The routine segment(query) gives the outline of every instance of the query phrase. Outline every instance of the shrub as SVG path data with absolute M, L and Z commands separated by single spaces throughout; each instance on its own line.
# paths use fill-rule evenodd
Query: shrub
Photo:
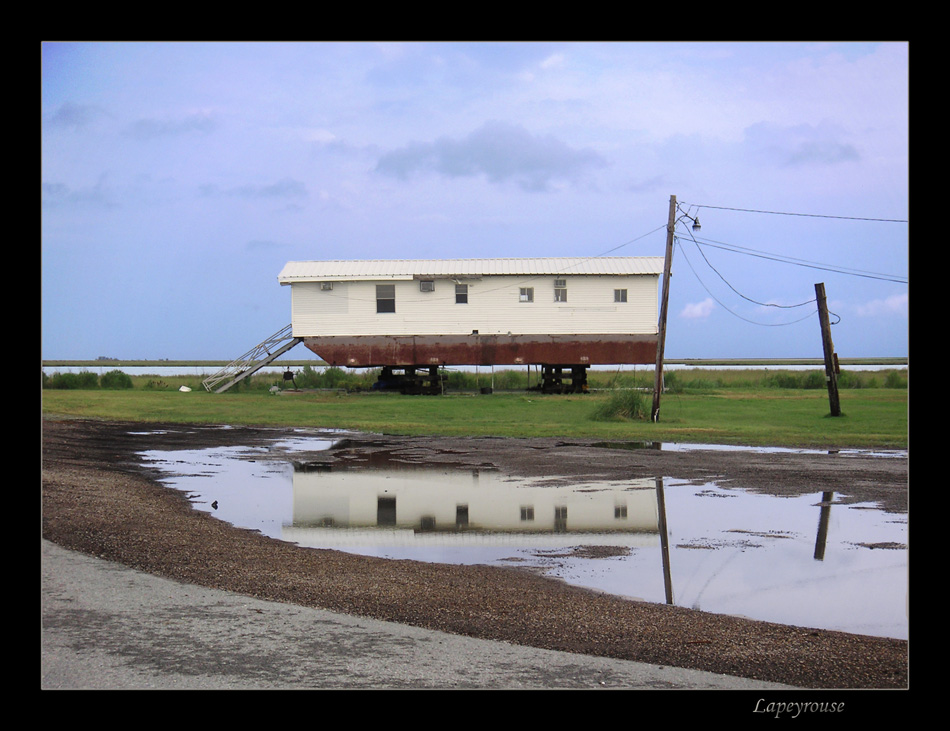
M 907 382 L 900 372 L 896 371 L 889 371 L 886 376 L 884 383 L 886 388 L 907 388 L 908 384 Z
M 336 366 L 329 366 L 319 371 L 308 364 L 294 374 L 293 385 L 299 389 L 327 389 L 360 390 L 371 388 L 379 373 L 379 369 L 371 369 L 355 371 L 349 371 Z M 283 380 L 276 382 L 276 385 L 288 388 L 292 387 L 290 381 Z
M 528 375 L 525 371 L 517 370 L 507 369 L 495 373 L 494 384 L 495 390 L 525 390 L 528 386 Z
M 310 365 L 305 365 L 300 371 L 295 374 L 293 382 L 299 388 L 316 388 L 320 386 L 321 374 L 317 373 Z
M 347 373 L 342 369 L 336 366 L 332 366 L 325 369 L 323 373 L 323 388 L 341 388 L 348 377 Z
M 680 383 L 680 379 L 675 371 L 670 371 L 663 373 L 663 386 L 668 393 L 682 393 L 683 387 Z
M 767 374 L 764 383 L 765 387 L 784 388 L 793 388 L 791 389 L 801 388 L 801 382 L 799 377 L 794 374 L 789 372 L 780 371 Z
M 591 418 L 596 421 L 635 420 L 642 420 L 648 418 L 648 410 L 642 393 L 634 390 L 623 390 L 617 392 L 608 399 L 597 406 L 593 413 Z
M 44 387 L 52 389 L 86 389 L 97 389 L 99 385 L 98 378 L 95 373 L 84 371 L 79 373 L 55 373 L 49 378 L 45 380 Z
M 852 372 L 844 370 L 837 375 L 837 384 L 840 389 L 857 389 L 865 387 L 865 384 L 862 379 Z
M 99 380 L 99 385 L 105 389 L 131 389 L 133 385 L 131 377 L 127 374 L 120 370 L 112 370 L 102 375 Z

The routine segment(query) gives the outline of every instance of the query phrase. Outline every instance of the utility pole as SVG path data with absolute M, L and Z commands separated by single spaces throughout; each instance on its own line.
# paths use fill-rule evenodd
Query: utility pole
M 837 382 L 838 362 L 832 340 L 824 284 L 816 282 L 815 287 L 821 330 L 826 379 L 832 416 L 841 416 Z
M 651 418 L 652 422 L 657 422 L 659 418 L 660 399 L 663 382 L 663 367 L 667 318 L 673 249 L 676 208 L 676 196 L 672 195 L 670 201 L 663 279 L 663 287 L 658 328 L 654 391 Z

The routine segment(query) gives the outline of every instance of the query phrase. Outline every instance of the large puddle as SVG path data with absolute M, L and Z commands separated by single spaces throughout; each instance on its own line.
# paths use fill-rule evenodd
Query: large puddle
M 295 455 L 331 448 L 333 440 L 306 437 L 261 448 L 228 447 L 187 451 L 145 452 L 146 461 L 166 474 L 165 483 L 189 494 L 196 507 L 232 524 L 304 546 L 391 558 L 443 563 L 517 565 L 588 588 L 627 597 L 788 624 L 904 639 L 908 638 L 908 578 L 907 515 L 883 512 L 876 504 L 839 504 L 834 494 L 816 493 L 792 497 L 771 496 L 713 483 L 699 485 L 669 478 L 561 485 L 509 477 L 496 471 L 433 467 L 387 462 L 361 467 L 339 467 L 299 460 Z

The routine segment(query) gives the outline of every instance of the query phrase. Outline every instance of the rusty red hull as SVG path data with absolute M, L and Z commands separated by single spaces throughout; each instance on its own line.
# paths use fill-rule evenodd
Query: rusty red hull
M 495 366 L 537 364 L 564 365 L 584 365 L 655 364 L 658 338 L 655 334 L 603 335 L 473 335 L 466 336 L 393 336 L 305 337 L 305 346 L 330 365 L 344 367 L 463 365 Z

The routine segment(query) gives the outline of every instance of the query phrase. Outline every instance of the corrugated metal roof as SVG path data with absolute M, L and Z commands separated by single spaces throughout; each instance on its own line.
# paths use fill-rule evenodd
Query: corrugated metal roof
M 410 279 L 420 277 L 454 277 L 508 275 L 516 276 L 557 275 L 659 275 L 663 271 L 664 257 L 553 257 L 549 258 L 504 258 L 482 259 L 425 260 L 344 260 L 288 262 L 277 278 L 282 285 L 302 281 L 337 279 Z

